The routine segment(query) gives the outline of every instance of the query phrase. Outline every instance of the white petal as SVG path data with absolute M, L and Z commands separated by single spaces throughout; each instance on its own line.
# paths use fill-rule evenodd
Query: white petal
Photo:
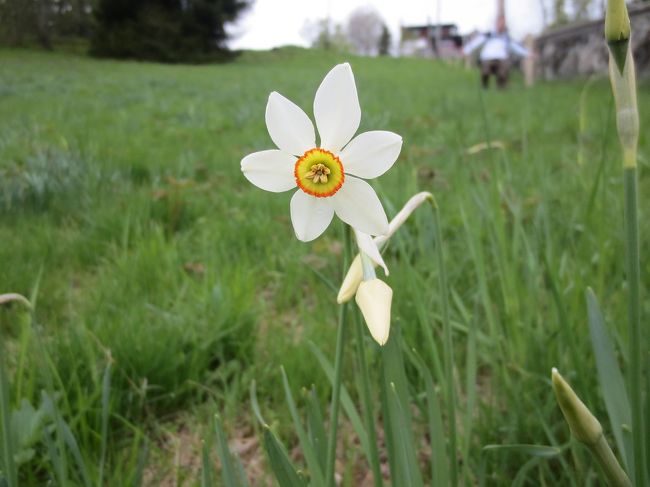
M 364 252 L 370 259 L 373 263 L 382 267 L 386 275 L 389 275 L 389 272 L 385 263 L 377 246 L 370 235 L 359 231 L 355 229 L 355 233 L 358 245 L 360 250 Z
M 388 224 L 387 217 L 381 204 L 374 190 L 369 184 L 362 180 L 351 176 L 347 176 L 343 185 L 339 191 L 330 198 L 334 207 L 335 212 L 343 221 L 359 231 L 372 235 L 382 235 L 388 232 Z
M 245 177 L 252 183 L 262 189 L 273 192 L 281 192 L 289 190 L 297 186 L 293 172 L 296 161 L 296 158 L 280 150 L 266 150 L 250 154 L 243 158 L 241 162 L 241 169 Z
M 302 109 L 288 99 L 276 92 L 272 92 L 269 96 L 266 108 L 266 112 L 265 116 L 267 128 L 271 138 L 278 148 L 290 154 L 301 156 L 306 151 L 315 147 L 315 132 L 312 122 Z
M 360 134 L 356 137 L 341 151 L 340 156 L 345 172 L 366 179 L 370 179 L 375 178 L 381 175 L 391 168 L 399 155 L 402 145 L 402 137 L 392 132 L 384 131 L 371 131 Z
M 295 233 L 298 239 L 304 242 L 313 240 L 322 234 L 328 227 L 334 215 L 334 210 L 331 204 L 327 199 L 314 197 L 307 194 L 298 189 L 291 199 L 290 208 L 291 218 Z
M 327 74 L 316 92 L 314 103 L 314 114 L 320 137 L 320 146 L 332 152 L 338 152 L 354 135 L 359 126 L 361 113 L 354 77 L 349 63 L 344 63 L 336 66 Z

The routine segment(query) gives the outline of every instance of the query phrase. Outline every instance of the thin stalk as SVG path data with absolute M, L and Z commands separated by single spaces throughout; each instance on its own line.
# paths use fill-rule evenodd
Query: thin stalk
M 371 396 L 369 375 L 363 341 L 364 333 L 358 309 L 354 314 L 356 337 L 357 356 L 359 361 L 359 368 L 361 379 L 361 398 L 366 426 L 368 433 L 368 438 L 371 469 L 372 469 L 375 487 L 382 487 L 383 485 L 377 442 L 377 437 L 374 420 Z
M 608 484 L 613 487 L 631 487 L 632 485 L 628 477 L 618 462 L 604 436 L 601 435 L 600 439 L 593 445 L 589 447 L 592 453 L 596 458 L 601 467 L 604 474 L 608 481 Z
M 454 362 L 453 353 L 453 342 L 451 322 L 450 317 L 449 294 L 442 240 L 439 210 L 435 200 L 431 200 L 435 230 L 435 241 L 438 266 L 440 292 L 442 296 L 442 307 L 444 342 L 444 359 L 446 379 L 447 397 L 447 411 L 449 426 L 449 452 L 450 474 L 451 486 L 458 486 L 458 471 L 456 457 L 457 448 L 456 427 L 456 416 L 455 418 L 456 407 L 453 366 Z
M 11 427 L 10 388 L 7 377 L 4 360 L 5 354 L 3 338 L 0 331 L 0 427 L 2 434 L 2 447 L 0 449 L 3 453 L 4 458 L 0 458 L 0 465 L 5 476 L 6 485 L 9 487 L 18 487 L 18 480 L 17 467 L 14 461 L 14 455 L 15 451 L 13 441 Z
M 625 167 L 624 172 L 625 194 L 625 215 L 627 279 L 629 288 L 628 299 L 629 353 L 630 368 L 629 379 L 629 390 L 631 402 L 632 424 L 632 431 L 634 450 L 635 484 L 641 486 L 646 486 L 646 474 L 644 446 L 644 432 L 642 412 L 642 363 L 641 358 L 642 336 L 640 324 L 640 276 L 638 218 L 638 201 L 637 190 L 638 182 L 636 165 Z
M 340 306 L 339 310 L 337 336 L 334 370 L 334 378 L 330 410 L 330 432 L 328 440 L 326 471 L 326 487 L 334 486 L 334 481 L 336 450 L 338 427 L 338 421 L 340 401 L 341 381 L 344 343 L 347 324 L 347 302 Z M 344 232 L 344 247 L 345 251 L 344 260 L 344 272 L 346 271 L 350 261 L 351 251 L 351 235 L 349 227 L 346 224 Z

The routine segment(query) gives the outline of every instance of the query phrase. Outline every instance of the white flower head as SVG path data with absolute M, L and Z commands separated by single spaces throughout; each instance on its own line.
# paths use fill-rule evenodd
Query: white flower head
M 293 228 L 298 239 L 307 242 L 319 237 L 330 224 L 334 214 L 358 231 L 374 236 L 386 234 L 389 230 L 386 214 L 374 190 L 364 179 L 376 178 L 384 173 L 394 164 L 401 150 L 402 138 L 397 134 L 386 131 L 370 131 L 354 136 L 360 124 L 361 114 L 354 77 L 350 65 L 346 63 L 336 66 L 327 74 L 316 92 L 314 103 L 314 115 L 321 145 L 317 147 L 314 126 L 303 110 L 277 92 L 270 93 L 266 109 L 266 125 L 271 138 L 278 148 L 249 154 L 241 160 L 241 171 L 249 181 L 262 189 L 273 192 L 283 192 L 298 187 L 291 200 L 290 211 Z

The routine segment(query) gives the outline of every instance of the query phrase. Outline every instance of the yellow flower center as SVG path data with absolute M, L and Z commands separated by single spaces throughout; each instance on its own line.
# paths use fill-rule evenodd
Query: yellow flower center
M 326 150 L 318 148 L 314 148 L 306 152 L 296 161 L 294 169 L 294 175 L 298 187 L 308 194 L 317 197 L 328 197 L 333 195 L 342 187 L 345 177 L 343 167 L 339 158 L 332 153 Z

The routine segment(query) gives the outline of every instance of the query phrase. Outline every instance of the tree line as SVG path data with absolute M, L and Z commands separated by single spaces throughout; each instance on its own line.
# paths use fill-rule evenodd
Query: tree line
M 173 62 L 198 62 L 228 59 L 232 54 L 226 47 L 227 34 L 224 25 L 233 21 L 250 6 L 251 0 L 0 0 L 0 43 L 12 46 L 32 46 L 36 44 L 51 50 L 56 42 L 69 39 L 87 39 L 90 54 L 101 57 L 124 58 Z

